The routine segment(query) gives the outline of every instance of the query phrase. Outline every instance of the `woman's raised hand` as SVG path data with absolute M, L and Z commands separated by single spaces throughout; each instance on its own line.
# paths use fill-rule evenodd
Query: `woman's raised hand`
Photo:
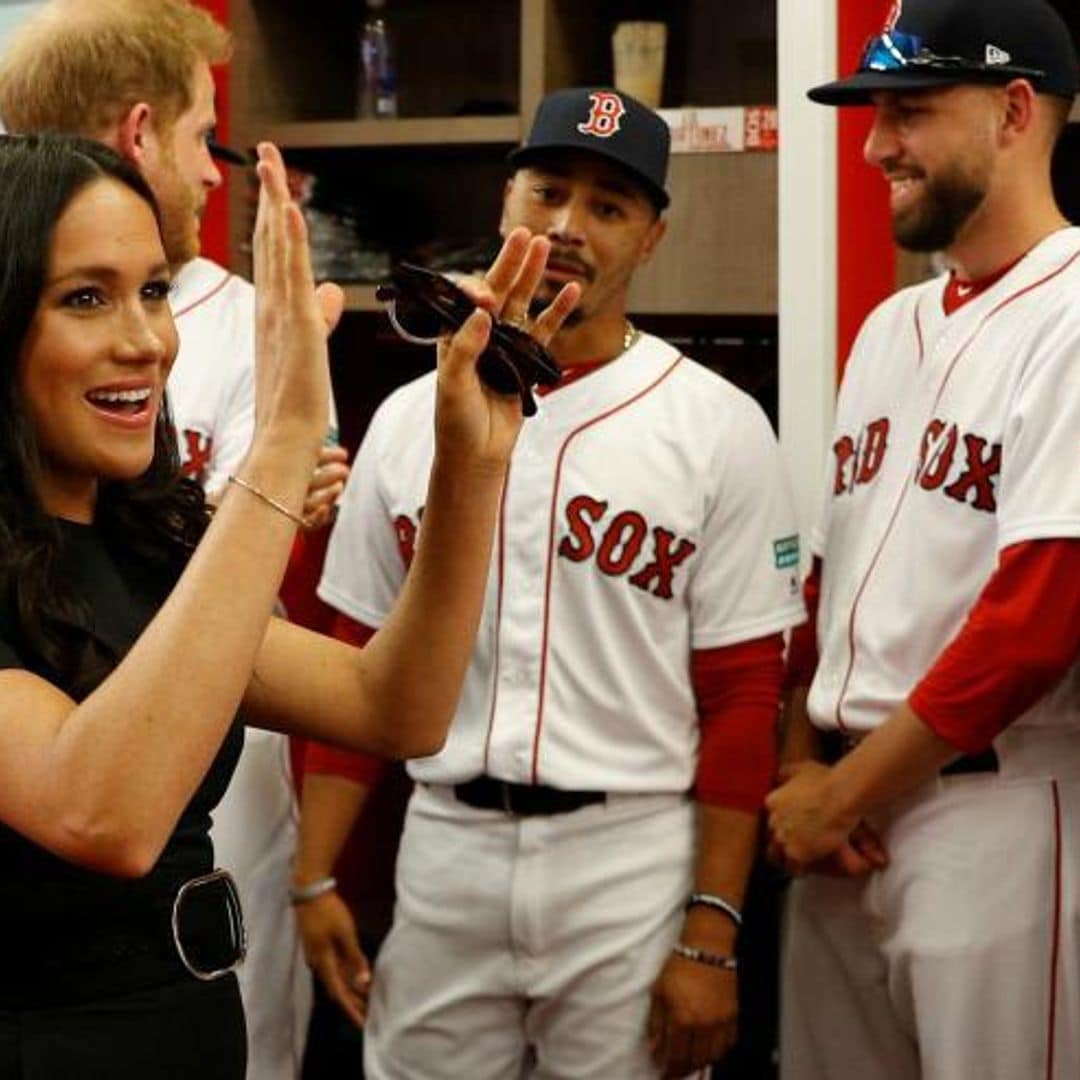
M 577 303 L 581 289 L 575 282 L 565 285 L 546 309 L 534 319 L 529 316 L 531 302 L 542 280 L 551 242 L 522 228 L 514 229 L 506 238 L 494 263 L 483 277 L 461 279 L 456 282 L 477 304 L 477 310 L 454 335 L 439 345 L 436 435 L 440 454 L 505 468 L 522 421 L 520 397 L 516 394 L 499 394 L 483 384 L 476 372 L 476 362 L 487 344 L 493 316 L 521 327 L 546 347 Z
M 336 285 L 314 286 L 304 218 L 289 194 L 283 159 L 274 144 L 264 143 L 258 146 L 259 201 L 253 242 L 256 295 L 256 354 L 255 389 L 256 437 L 272 430 L 276 438 L 296 438 L 301 446 L 309 441 L 312 462 L 327 429 L 330 387 L 327 337 L 341 316 L 344 295 Z

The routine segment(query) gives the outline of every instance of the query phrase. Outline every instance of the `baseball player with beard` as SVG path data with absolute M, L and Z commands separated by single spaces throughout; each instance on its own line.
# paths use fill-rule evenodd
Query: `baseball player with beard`
M 541 298 L 574 280 L 584 288 L 577 312 L 551 344 L 565 376 L 524 427 L 514 452 L 476 650 L 445 751 L 410 768 L 416 782 L 398 860 L 396 920 L 377 959 L 371 992 L 365 1063 L 369 1078 L 502 1080 L 523 1075 L 610 1079 L 683 1076 L 722 1056 L 734 1038 L 737 1006 L 733 950 L 762 801 L 772 773 L 783 631 L 804 618 L 795 576 L 799 545 L 775 440 L 763 413 L 751 399 L 665 342 L 636 330 L 626 317 L 629 282 L 663 238 L 669 132 L 661 118 L 623 93 L 577 87 L 544 98 L 506 187 L 500 231 L 523 225 L 553 242 Z M 425 434 L 435 398 L 428 375 L 392 394 L 371 422 L 333 532 L 319 596 L 359 625 L 378 628 L 402 585 L 421 518 L 432 447 Z M 328 834 L 341 835 L 338 778 L 308 775 L 305 785 L 333 782 L 318 798 Z M 335 853 L 322 850 L 322 863 L 300 850 L 298 888 L 319 894 Z M 349 956 L 351 925 L 339 928 L 340 957 Z M 301 835 L 323 836 L 319 822 L 304 820 Z
M 1050 159 L 1078 88 L 1078 62 L 1065 25 L 1045 0 L 906 0 L 869 44 L 857 75 L 810 91 L 814 101 L 837 105 L 871 103 L 876 111 L 864 155 L 888 180 L 895 239 L 907 249 L 943 252 L 950 270 L 937 280 L 901 291 L 871 314 L 854 345 L 838 402 L 832 466 L 808 593 L 817 609 L 816 634 L 800 635 L 791 659 L 792 727 L 785 750 L 787 782 L 768 798 L 774 850 L 804 876 L 791 891 L 783 988 L 782 1055 L 785 1080 L 1018 1080 L 1080 1076 L 1080 367 L 1080 230 L 1068 227 L 1051 194 Z
M 185 472 L 202 483 L 211 499 L 219 494 L 248 451 L 253 430 L 254 288 L 198 253 L 200 220 L 208 194 L 222 182 L 207 146 L 216 121 L 211 66 L 229 58 L 228 31 L 185 0 L 52 0 L 22 27 L 0 62 L 0 115 L 13 132 L 62 131 L 100 139 L 134 162 L 149 182 L 159 203 L 166 254 L 175 272 L 171 301 L 181 346 L 166 388 Z M 297 1075 L 310 1005 L 310 989 L 288 900 L 289 865 L 296 843 L 296 809 L 285 735 L 251 728 L 229 792 L 216 811 L 212 836 L 220 863 L 235 874 L 244 908 L 250 948 L 239 975 L 248 1023 L 250 1075 L 257 1080 L 291 1080 Z M 303 510 L 310 527 L 325 525 L 347 474 L 344 451 L 326 447 Z M 109 56 L 108 70 L 102 70 L 101 56 Z

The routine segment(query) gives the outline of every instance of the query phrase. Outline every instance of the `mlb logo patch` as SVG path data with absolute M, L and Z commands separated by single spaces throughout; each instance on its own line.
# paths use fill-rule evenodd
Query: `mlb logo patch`
M 800 548 L 798 534 L 774 540 L 773 544 L 775 568 L 779 570 L 788 569 L 799 564 Z

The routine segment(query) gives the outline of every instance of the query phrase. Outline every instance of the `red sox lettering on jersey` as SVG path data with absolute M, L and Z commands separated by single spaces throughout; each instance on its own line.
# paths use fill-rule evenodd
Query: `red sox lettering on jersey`
M 625 106 L 619 95 L 609 91 L 599 91 L 589 95 L 592 105 L 588 119 L 584 123 L 578 124 L 577 129 L 580 133 L 602 138 L 608 138 L 614 135 L 620 130 L 622 117 L 626 112 Z
M 920 444 L 919 459 L 914 481 L 925 491 L 942 490 L 946 496 L 980 511 L 994 513 L 997 508 L 995 484 L 1002 467 L 1002 445 L 978 434 L 961 432 L 958 424 L 935 418 L 927 425 Z M 880 418 L 866 425 L 857 438 L 844 433 L 834 442 L 835 474 L 833 492 L 837 496 L 855 491 L 858 487 L 871 483 L 879 473 L 889 448 L 890 419 Z
M 962 436 L 957 425 L 936 418 L 928 426 L 923 437 L 920 450 L 920 465 L 916 475 L 917 482 L 926 491 L 941 489 L 950 474 L 958 473 L 953 481 L 943 488 L 944 494 L 979 510 L 991 513 L 996 511 L 995 479 L 1000 475 L 1002 460 L 1002 443 L 989 444 L 987 439 L 972 433 L 963 433 L 964 465 L 960 464 L 958 450 Z M 954 462 L 959 467 L 953 470 Z
M 417 511 L 415 521 L 407 515 L 401 514 L 394 518 L 393 526 L 403 564 L 407 568 L 411 567 L 415 552 L 415 544 L 420 521 L 423 513 L 423 508 Z
M 697 545 L 685 538 L 677 538 L 673 531 L 660 525 L 650 526 L 643 513 L 628 510 L 617 513 L 606 527 L 593 531 L 607 514 L 608 502 L 580 494 L 568 500 L 564 508 L 563 516 L 569 531 L 558 544 L 558 554 L 573 563 L 584 563 L 595 556 L 595 564 L 602 573 L 611 577 L 629 576 L 628 583 L 665 601 L 673 599 L 675 572 L 696 550 Z M 423 512 L 422 508 L 413 516 L 398 514 L 393 522 L 399 553 L 405 568 L 410 567 L 414 556 L 416 538 Z M 651 545 L 645 544 L 651 535 Z
M 564 509 L 570 534 L 562 539 L 558 548 L 559 555 L 573 562 L 585 562 L 595 554 L 596 565 L 603 573 L 613 577 L 624 576 L 636 566 L 637 570 L 627 579 L 631 585 L 665 600 L 672 600 L 674 571 L 696 550 L 696 545 L 684 537 L 677 541 L 673 531 L 658 525 L 652 528 L 652 549 L 643 560 L 639 560 L 650 532 L 649 524 L 640 512 L 624 511 L 617 513 L 603 532 L 598 547 L 592 527 L 602 520 L 608 509 L 608 503 L 585 495 L 571 498 Z
M 202 485 L 205 485 L 209 471 L 213 450 L 213 437 L 197 430 L 186 428 L 180 432 L 180 452 L 182 463 L 182 472 L 184 476 L 195 480 Z

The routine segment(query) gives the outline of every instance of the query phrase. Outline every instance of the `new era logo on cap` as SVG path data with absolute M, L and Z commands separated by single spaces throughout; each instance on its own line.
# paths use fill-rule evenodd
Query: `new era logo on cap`
M 622 117 L 626 114 L 626 107 L 618 94 L 606 91 L 600 91 L 590 94 L 591 106 L 587 120 L 577 125 L 577 130 L 582 134 L 608 139 L 619 131 Z
M 1014 79 L 1026 79 L 1038 93 L 1073 99 L 1080 88 L 1080 64 L 1069 27 L 1054 5 L 1060 0 L 893 0 L 882 33 L 868 39 L 855 74 L 811 89 L 810 99 L 826 104 L 871 104 L 877 92 L 930 90 L 958 85 L 1003 85 Z

